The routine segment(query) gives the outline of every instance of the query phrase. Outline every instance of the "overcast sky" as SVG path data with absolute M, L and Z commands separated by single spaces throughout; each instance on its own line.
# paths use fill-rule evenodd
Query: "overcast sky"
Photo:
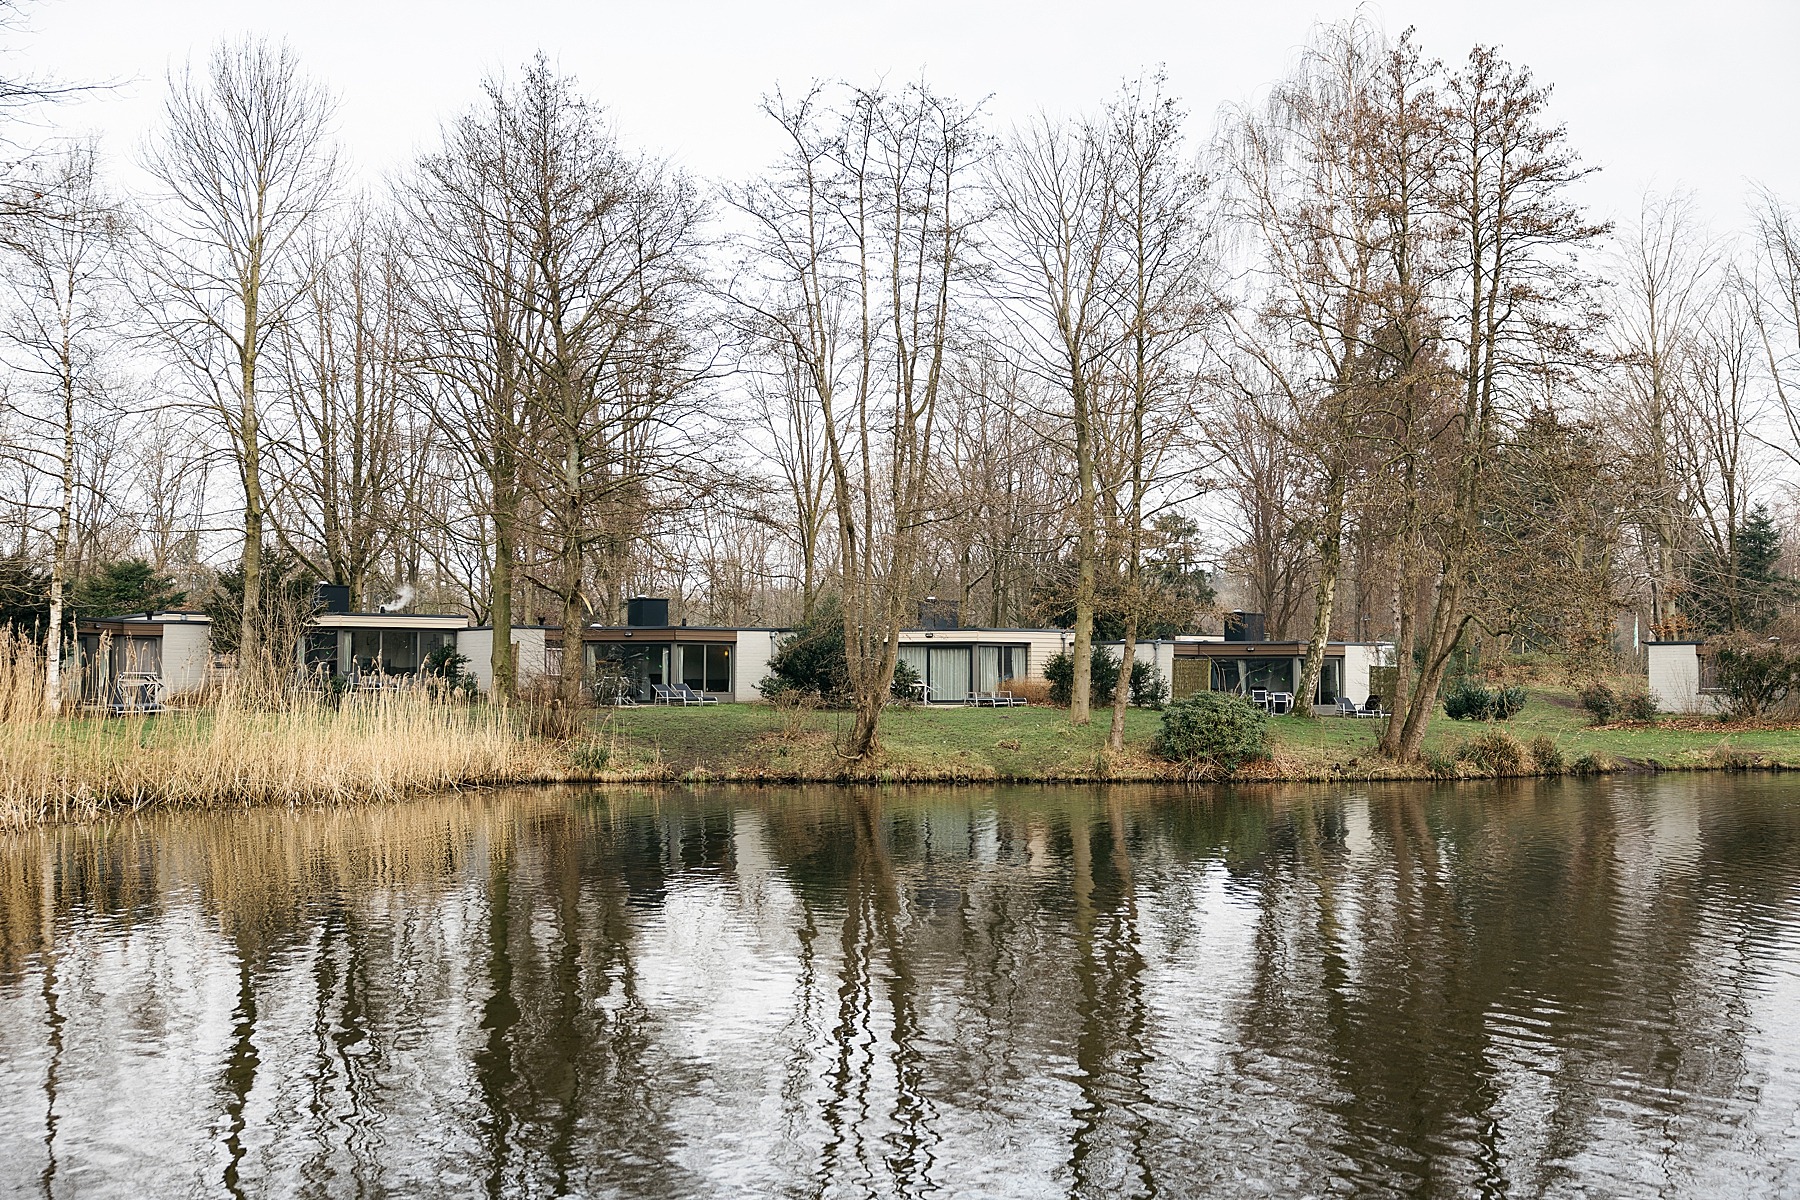
M 821 0 L 720 3 L 496 0 L 35 0 L 30 30 L 13 37 L 12 67 L 73 81 L 120 80 L 117 92 L 62 108 L 58 125 L 100 132 L 112 154 L 127 160 L 157 117 L 165 72 L 203 54 L 221 37 L 253 33 L 285 38 L 341 99 L 340 134 L 354 161 L 372 182 L 432 140 L 441 118 L 470 102 L 483 73 L 513 69 L 540 47 L 615 114 L 622 134 L 708 178 L 743 175 L 764 163 L 775 147 L 756 100 L 778 83 L 792 90 L 820 77 L 856 80 L 918 75 L 969 102 L 985 97 L 1000 125 L 1038 108 L 1069 112 L 1090 108 L 1123 78 L 1162 63 L 1205 136 L 1221 106 L 1252 100 L 1291 63 L 1314 22 L 1349 16 L 1358 6 L 1317 0 L 1198 0 L 1187 4 Z M 1796 120 L 1796 58 L 1800 56 L 1800 4 L 1796 0 L 1419 2 L 1388 0 L 1361 7 L 1393 35 L 1415 24 L 1429 54 L 1460 59 L 1475 41 L 1491 42 L 1555 87 L 1555 109 L 1588 162 L 1605 169 L 1585 193 L 1600 214 L 1630 220 L 1644 187 L 1692 189 L 1703 213 L 1723 229 L 1739 224 L 1748 182 L 1761 182 L 1800 204 L 1800 120 Z

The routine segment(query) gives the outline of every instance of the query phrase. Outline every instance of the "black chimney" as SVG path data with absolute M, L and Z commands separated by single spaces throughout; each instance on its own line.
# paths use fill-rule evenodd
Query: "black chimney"
M 347 585 L 323 583 L 319 583 L 316 588 L 316 606 L 320 611 L 328 613 L 347 613 L 350 609 L 350 590 Z
M 922 629 L 935 630 L 952 630 L 960 628 L 960 615 L 958 602 L 953 600 L 941 600 L 934 596 L 927 596 L 919 603 L 919 625 Z
M 627 625 L 633 627 L 667 627 L 669 616 L 669 601 L 665 598 L 635 597 L 627 600 Z
M 1266 625 L 1265 614 L 1257 612 L 1234 611 L 1226 614 L 1224 621 L 1224 640 L 1228 642 L 1266 642 Z

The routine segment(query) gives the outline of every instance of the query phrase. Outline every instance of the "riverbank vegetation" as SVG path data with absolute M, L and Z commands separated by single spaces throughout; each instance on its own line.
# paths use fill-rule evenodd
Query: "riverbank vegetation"
M 42 659 L 34 644 L 22 637 L 0 637 L 0 827 L 95 816 L 150 807 L 205 807 L 240 804 L 309 805 L 397 798 L 461 786 L 566 778 L 571 766 L 555 741 L 539 737 L 514 713 L 484 705 L 447 703 L 420 690 L 344 697 L 333 706 L 306 692 L 227 681 L 219 686 L 204 707 L 125 717 L 47 715 L 41 703 Z
M 1160 712 L 1128 709 L 1124 752 L 1110 750 L 1105 726 L 1073 724 L 1066 709 L 1047 707 L 993 709 L 916 707 L 890 710 L 884 720 L 883 756 L 875 763 L 855 764 L 841 755 L 846 717 L 827 710 L 784 712 L 768 705 L 720 705 L 702 710 L 664 707 L 616 710 L 592 718 L 593 735 L 611 748 L 608 765 L 615 773 L 643 778 L 765 780 L 1156 780 L 1221 777 L 1225 772 L 1193 772 L 1158 755 L 1152 747 L 1163 725 Z M 1240 779 L 1284 780 L 1469 778 L 1497 775 L 1800 766 L 1800 727 L 1788 722 L 1723 723 L 1713 718 L 1677 718 L 1595 725 L 1570 687 L 1532 687 L 1522 709 L 1507 722 L 1454 722 L 1440 711 L 1427 730 L 1421 762 L 1400 764 L 1380 752 L 1381 723 L 1370 719 L 1277 717 L 1268 721 L 1268 759 L 1244 762 L 1231 774 Z

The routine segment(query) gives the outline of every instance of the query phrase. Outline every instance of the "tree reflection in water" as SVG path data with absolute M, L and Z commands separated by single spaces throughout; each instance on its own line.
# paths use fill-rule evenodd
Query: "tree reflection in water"
M 1800 925 L 1795 918 L 1800 786 L 1778 779 L 1657 778 L 1461 788 L 1298 788 L 1222 793 L 1130 790 L 529 792 L 346 811 L 165 816 L 0 839 L 0 1153 L 8 1184 L 46 1195 L 1131 1195 L 1350 1190 L 1376 1193 L 1779 1192 L 1800 1188 L 1800 1163 L 1786 1133 L 1800 1110 Z

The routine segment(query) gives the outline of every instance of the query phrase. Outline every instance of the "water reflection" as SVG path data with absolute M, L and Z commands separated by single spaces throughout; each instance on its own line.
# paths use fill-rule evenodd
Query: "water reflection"
M 1457 789 L 1290 789 L 1222 795 L 1119 790 L 509 793 L 340 812 L 161 817 L 0 838 L 0 1188 L 20 1195 L 1146 1196 L 1280 1194 L 1781 1194 L 1800 1188 L 1800 919 L 1800 785 L 1776 779 L 1662 778 Z

